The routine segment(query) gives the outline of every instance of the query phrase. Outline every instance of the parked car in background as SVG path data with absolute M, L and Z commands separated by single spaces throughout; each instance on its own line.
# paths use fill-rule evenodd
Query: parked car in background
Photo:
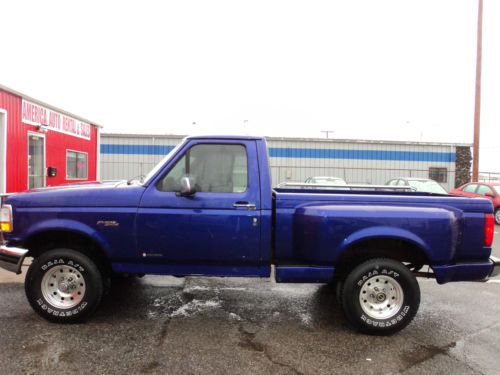
M 318 176 L 316 177 L 310 177 L 305 180 L 305 183 L 315 184 L 319 185 L 328 186 L 332 186 L 347 185 L 346 181 L 342 178 L 338 177 L 322 176 Z
M 391 180 L 386 183 L 386 185 L 393 186 L 408 186 L 419 192 L 424 192 L 438 194 L 448 194 L 446 190 L 437 182 L 432 179 L 399 177 Z
M 494 207 L 494 215 L 496 224 L 500 224 L 500 182 L 495 183 L 475 182 L 471 182 L 473 183 L 468 183 L 457 188 L 449 191 L 449 194 L 462 196 L 475 197 L 485 197 L 490 199 Z

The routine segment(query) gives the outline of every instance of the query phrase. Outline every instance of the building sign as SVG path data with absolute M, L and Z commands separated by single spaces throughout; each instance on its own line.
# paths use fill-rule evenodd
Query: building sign
M 38 126 L 42 125 L 47 127 L 50 130 L 85 139 L 90 140 L 91 134 L 91 125 L 85 122 L 81 121 L 39 105 L 23 99 L 22 102 L 22 122 L 28 124 Z

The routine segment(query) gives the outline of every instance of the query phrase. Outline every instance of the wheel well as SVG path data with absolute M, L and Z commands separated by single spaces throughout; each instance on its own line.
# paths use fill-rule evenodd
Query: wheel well
M 112 270 L 110 261 L 106 256 L 104 251 L 96 241 L 86 235 L 76 232 L 64 230 L 51 230 L 38 233 L 27 239 L 25 246 L 29 251 L 28 256 L 37 257 L 44 252 L 48 251 L 55 248 L 69 248 L 78 251 L 92 259 L 103 273 L 107 275 L 111 274 Z
M 411 242 L 399 239 L 389 238 L 377 238 L 358 242 L 352 245 L 343 251 L 336 263 L 336 273 L 339 277 L 343 277 L 351 270 L 358 265 L 372 258 L 388 258 L 402 262 L 411 264 L 411 268 L 418 270 L 424 265 L 429 264 L 428 258 L 423 250 L 417 245 Z

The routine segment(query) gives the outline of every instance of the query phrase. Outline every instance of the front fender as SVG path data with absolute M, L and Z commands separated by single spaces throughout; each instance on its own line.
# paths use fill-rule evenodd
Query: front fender
M 48 220 L 38 221 L 30 226 L 26 233 L 25 239 L 28 239 L 40 233 L 51 231 L 65 231 L 72 232 L 84 235 L 92 239 L 108 254 L 110 250 L 110 246 L 100 233 L 90 226 L 78 221 L 70 219 L 46 219 Z

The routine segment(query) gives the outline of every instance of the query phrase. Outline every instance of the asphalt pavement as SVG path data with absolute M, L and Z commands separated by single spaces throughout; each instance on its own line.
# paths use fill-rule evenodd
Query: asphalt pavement
M 371 337 L 354 332 L 343 317 L 330 286 L 304 284 L 277 284 L 266 279 L 207 278 L 197 277 L 180 278 L 153 276 L 117 282 L 92 320 L 84 324 L 60 325 L 46 322 L 32 311 L 24 297 L 23 278 L 0 270 L 0 374 L 259 374 L 500 374 L 500 282 L 476 283 L 452 283 L 439 286 L 434 280 L 419 279 L 422 295 L 421 306 L 416 318 L 404 331 L 389 337 Z M 500 258 L 500 232 L 495 239 L 494 254 Z

